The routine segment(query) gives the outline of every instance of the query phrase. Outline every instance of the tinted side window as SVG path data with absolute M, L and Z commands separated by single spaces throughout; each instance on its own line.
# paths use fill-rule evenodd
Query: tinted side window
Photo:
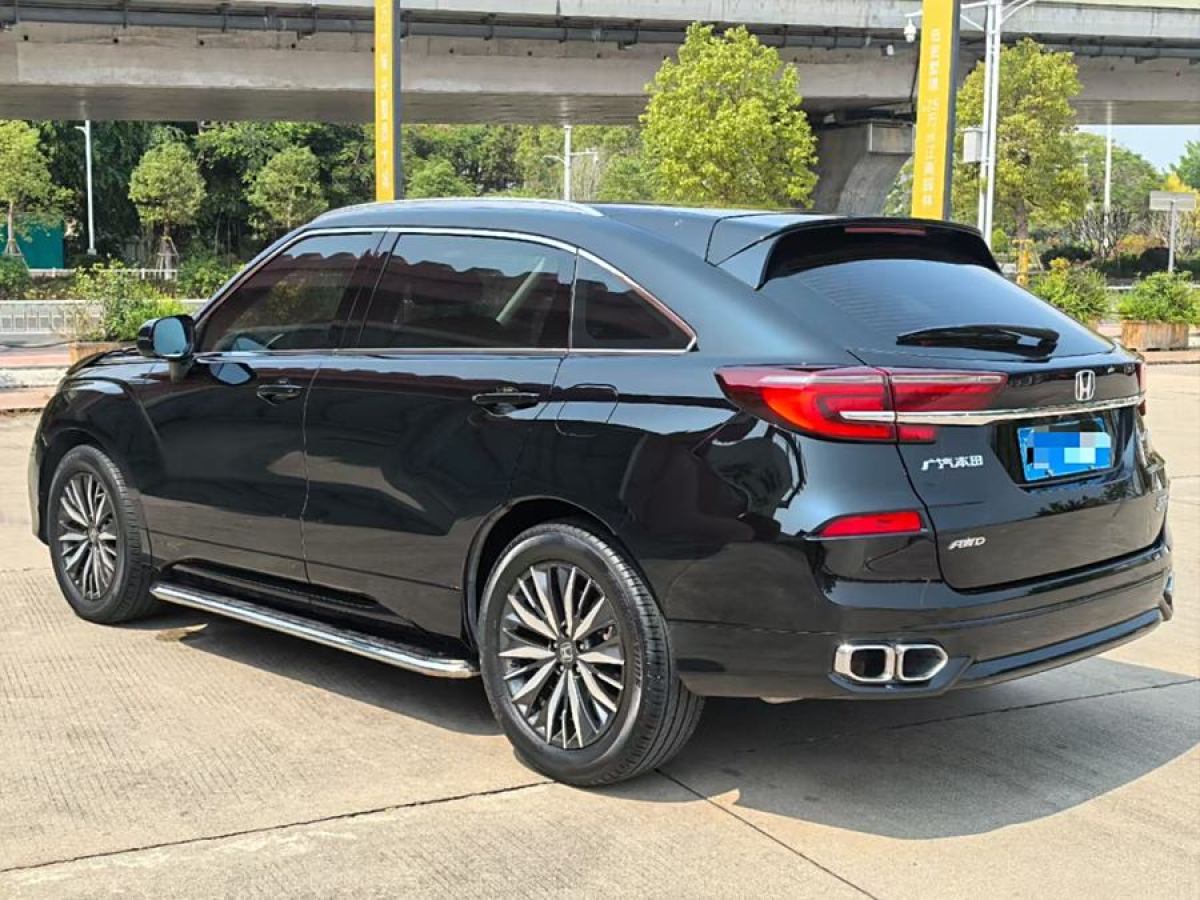
M 575 310 L 573 346 L 579 348 L 606 349 L 687 349 L 692 338 L 654 306 L 637 289 L 599 265 L 582 258 L 578 262 L 575 287 Z
M 400 236 L 377 287 L 357 345 L 368 348 L 566 348 L 574 254 L 519 239 L 410 234 Z
M 263 265 L 221 302 L 205 322 L 200 350 L 245 351 L 337 348 L 341 342 L 342 332 L 359 291 L 369 288 L 370 274 L 377 271 L 375 249 L 381 237 L 375 233 L 316 236 L 298 241 Z

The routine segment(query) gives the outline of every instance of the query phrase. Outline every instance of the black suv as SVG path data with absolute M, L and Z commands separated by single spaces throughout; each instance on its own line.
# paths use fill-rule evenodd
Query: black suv
M 153 612 L 160 600 L 220 614 L 435 676 L 481 678 L 498 721 L 525 761 L 557 779 L 586 786 L 626 779 L 666 761 L 690 736 L 706 696 L 880 699 L 927 696 L 1029 674 L 1099 652 L 1147 632 L 1172 614 L 1166 470 L 1142 423 L 1141 361 L 1004 279 L 977 232 L 944 223 L 755 212 L 507 201 L 438 201 L 368 205 L 329 213 L 275 243 L 197 313 L 147 322 L 135 349 L 95 357 L 71 369 L 42 416 L 29 471 L 34 520 L 67 600 L 84 619 L 114 624 Z

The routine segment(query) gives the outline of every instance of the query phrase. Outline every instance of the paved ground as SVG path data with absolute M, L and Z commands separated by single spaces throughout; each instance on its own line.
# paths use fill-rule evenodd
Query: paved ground
M 490 719 L 479 685 L 429 680 L 237 624 L 179 611 L 137 627 L 103 628 L 74 619 L 58 595 L 42 548 L 27 533 L 23 479 L 32 418 L 0 418 L 0 897 L 180 896 L 550 896 L 1013 897 L 1046 896 L 1197 898 L 1200 891 L 1200 366 L 1162 366 L 1151 371 L 1150 415 L 1155 441 L 1171 460 L 1179 596 L 1176 620 L 1147 638 L 1103 657 L 1012 684 L 936 700 L 885 704 L 713 702 L 690 748 L 664 770 L 614 790 L 586 792 L 549 784 L 518 764 Z

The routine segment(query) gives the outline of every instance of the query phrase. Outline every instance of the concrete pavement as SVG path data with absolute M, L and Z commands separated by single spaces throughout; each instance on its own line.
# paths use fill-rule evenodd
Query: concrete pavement
M 1014 683 L 924 702 L 763 704 L 757 701 L 712 701 L 693 743 L 666 769 L 615 789 L 587 792 L 548 783 L 518 763 L 491 720 L 479 684 L 431 680 L 203 614 L 176 611 L 134 627 L 106 628 L 78 621 L 58 594 L 43 548 L 28 533 L 23 471 L 34 418 L 0 417 L 0 868 L 0 897 L 179 896 L 581 896 L 993 897 L 1060 896 L 1182 898 L 1200 897 L 1200 527 L 1200 366 L 1157 366 L 1151 371 L 1149 414 L 1154 441 L 1170 459 L 1178 579 L 1177 616 L 1151 636 L 1099 658 Z

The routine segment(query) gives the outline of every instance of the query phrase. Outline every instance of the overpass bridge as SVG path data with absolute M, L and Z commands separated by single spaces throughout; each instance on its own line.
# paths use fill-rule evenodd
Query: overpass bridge
M 744 24 L 798 67 L 805 106 L 844 173 L 822 172 L 823 205 L 854 211 L 887 188 L 907 153 L 917 52 L 903 37 L 905 14 L 921 8 L 917 0 L 404 0 L 403 106 L 406 121 L 632 123 L 644 107 L 644 88 L 663 58 L 676 50 L 690 21 Z M 373 8 L 370 0 L 323 0 L 316 2 L 245 0 L 0 0 L 0 118 L 200 120 L 255 119 L 369 121 L 372 113 Z M 1005 26 L 1009 42 L 1026 35 L 1077 55 L 1084 88 L 1078 104 L 1081 122 L 1200 123 L 1200 0 L 1074 0 L 1042 0 L 1014 15 Z M 964 71 L 982 55 L 982 34 L 968 25 L 962 30 Z M 851 184 L 864 186 L 856 200 Z

